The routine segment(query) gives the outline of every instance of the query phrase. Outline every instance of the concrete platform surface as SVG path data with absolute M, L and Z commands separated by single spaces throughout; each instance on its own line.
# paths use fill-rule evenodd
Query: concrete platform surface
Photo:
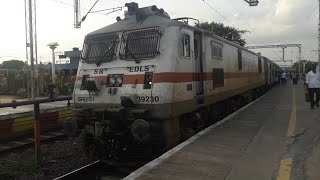
M 229 180 L 289 180 L 320 179 L 320 109 L 318 108 L 312 110 L 309 103 L 305 102 L 302 85 L 278 85 L 272 89 L 257 101 L 238 112 L 224 119 L 224 123 L 210 127 L 132 173 L 124 179 L 206 179 Z

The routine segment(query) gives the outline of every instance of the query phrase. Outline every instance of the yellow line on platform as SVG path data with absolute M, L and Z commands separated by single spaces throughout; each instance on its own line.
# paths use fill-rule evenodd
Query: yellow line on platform
M 296 98 L 295 89 L 293 89 L 292 105 L 291 112 L 290 120 L 288 129 L 287 133 L 287 137 L 293 137 L 294 135 L 295 130 L 296 126 Z
M 279 172 L 277 179 L 278 180 L 288 180 L 290 179 L 291 169 L 292 163 L 292 159 L 290 158 L 285 159 L 281 160 L 281 162 Z
M 296 127 L 296 95 L 294 87 L 293 89 L 292 102 L 290 118 L 287 134 L 287 137 L 293 137 Z M 278 175 L 277 180 L 289 180 L 290 178 L 292 163 L 292 158 L 289 158 L 281 160 L 280 165 L 280 167 Z

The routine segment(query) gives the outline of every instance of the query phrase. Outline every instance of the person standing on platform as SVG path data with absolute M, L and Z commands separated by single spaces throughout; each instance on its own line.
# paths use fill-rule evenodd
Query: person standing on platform
M 293 83 L 293 85 L 297 84 L 297 75 L 294 70 L 291 74 L 292 79 Z
M 282 84 L 285 84 L 286 82 L 286 73 L 284 72 L 282 72 L 281 76 L 281 80 Z
M 319 70 L 317 70 L 316 65 L 313 65 L 311 70 L 307 73 L 306 77 L 306 81 L 309 93 L 311 106 L 311 109 L 314 109 L 314 106 L 319 107 L 319 97 L 320 81 Z M 316 94 L 316 101 L 314 101 L 314 94 Z

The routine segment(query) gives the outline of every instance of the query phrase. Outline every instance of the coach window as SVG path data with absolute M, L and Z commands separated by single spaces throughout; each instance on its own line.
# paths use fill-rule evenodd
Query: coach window
M 262 71 L 261 57 L 258 57 L 258 65 L 259 73 L 263 72 Z
M 181 51 L 182 49 L 181 55 L 184 57 L 190 57 L 190 36 L 186 34 L 183 34 L 183 35 L 181 39 L 181 46 L 182 44 Z
M 242 53 L 241 49 L 238 49 L 238 70 L 242 70 Z

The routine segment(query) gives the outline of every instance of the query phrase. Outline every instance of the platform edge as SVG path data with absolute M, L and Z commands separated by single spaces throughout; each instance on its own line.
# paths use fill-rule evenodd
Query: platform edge
M 273 90 L 271 89 L 264 94 L 260 97 L 253 101 L 236 111 L 226 117 L 220 121 L 214 124 L 199 132 L 187 140 L 181 143 L 175 147 L 165 153 L 159 157 L 146 164 L 128 175 L 127 177 L 123 178 L 123 180 L 130 180 L 135 179 L 139 177 L 146 172 L 160 164 L 160 163 L 180 150 L 184 147 L 191 143 L 212 129 L 217 127 L 226 122 L 238 114 L 242 111 L 249 107 L 253 104 L 261 99 L 271 91 Z

